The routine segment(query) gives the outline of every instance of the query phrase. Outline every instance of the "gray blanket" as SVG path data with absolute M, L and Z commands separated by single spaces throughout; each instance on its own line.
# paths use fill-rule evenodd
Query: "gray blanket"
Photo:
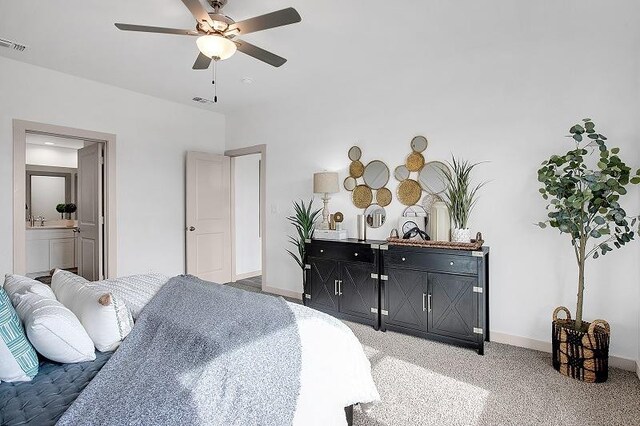
M 133 330 L 110 360 L 59 421 L 60 425 L 291 425 L 298 395 L 301 356 L 299 335 L 293 314 L 283 299 L 244 291 L 203 281 L 189 276 L 180 276 L 171 279 L 158 293 L 142 312 Z

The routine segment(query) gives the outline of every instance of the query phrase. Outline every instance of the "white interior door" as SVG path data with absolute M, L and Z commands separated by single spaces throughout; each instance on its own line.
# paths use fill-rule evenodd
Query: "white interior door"
M 90 281 L 95 281 L 103 278 L 103 267 L 102 258 L 103 244 L 102 167 L 102 144 L 96 143 L 78 150 L 78 164 L 77 215 L 78 219 L 77 248 L 77 260 L 78 274 Z
M 186 272 L 204 280 L 220 283 L 226 283 L 231 281 L 231 245 L 230 158 L 220 155 L 192 152 L 188 152 L 187 157 L 186 196 Z

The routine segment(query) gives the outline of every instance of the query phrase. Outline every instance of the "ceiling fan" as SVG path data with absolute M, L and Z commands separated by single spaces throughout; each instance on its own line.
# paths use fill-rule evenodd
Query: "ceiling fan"
M 194 30 L 146 26 L 117 23 L 115 25 L 119 30 L 192 36 L 198 37 L 196 42 L 200 52 L 192 68 L 197 70 L 208 69 L 212 61 L 224 60 L 230 58 L 237 50 L 241 52 L 275 67 L 280 67 L 285 63 L 286 59 L 240 39 L 238 37 L 246 34 L 300 22 L 301 18 L 298 12 L 292 7 L 241 21 L 237 22 L 222 13 L 221 9 L 226 5 L 228 0 L 207 0 L 214 12 L 208 12 L 198 0 L 182 0 L 196 20 L 196 25 Z

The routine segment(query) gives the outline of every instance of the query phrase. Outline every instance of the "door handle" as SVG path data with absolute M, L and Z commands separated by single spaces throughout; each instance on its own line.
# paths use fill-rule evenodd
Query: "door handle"
M 342 280 L 338 280 L 338 295 L 341 296 L 342 294 Z
M 197 229 L 193 226 L 191 226 L 187 229 L 191 232 L 192 232 L 196 230 Z
M 427 293 L 423 293 L 422 302 L 422 310 L 423 312 L 426 311 L 426 302 L 425 300 L 427 295 L 425 294 Z
M 334 295 L 338 296 L 338 280 L 334 280 Z
M 429 313 L 432 311 L 431 305 L 432 295 L 430 294 L 428 294 L 427 302 L 427 309 Z

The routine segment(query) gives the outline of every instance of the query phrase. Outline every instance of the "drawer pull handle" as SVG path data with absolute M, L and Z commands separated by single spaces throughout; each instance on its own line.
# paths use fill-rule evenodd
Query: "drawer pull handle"
M 452 262 L 451 260 L 450 265 L 453 266 L 454 264 L 453 260 Z
M 337 296 L 339 292 L 338 289 L 338 280 L 334 280 L 334 295 L 336 295 Z
M 402 257 L 402 261 L 404 262 L 406 260 L 405 257 Z
M 359 256 L 358 255 L 357 251 L 355 254 L 354 252 L 355 257 Z
M 428 305 L 427 309 L 429 313 L 432 311 L 431 305 L 432 295 L 430 294 L 428 294 L 428 298 L 427 301 L 428 299 L 427 307 Z
M 425 304 L 426 306 L 425 300 L 427 295 L 425 294 L 427 293 L 423 293 L 422 302 L 422 310 L 423 312 L 426 311 L 426 307 Z
M 320 249 L 320 253 L 324 253 L 324 250 L 322 249 Z

